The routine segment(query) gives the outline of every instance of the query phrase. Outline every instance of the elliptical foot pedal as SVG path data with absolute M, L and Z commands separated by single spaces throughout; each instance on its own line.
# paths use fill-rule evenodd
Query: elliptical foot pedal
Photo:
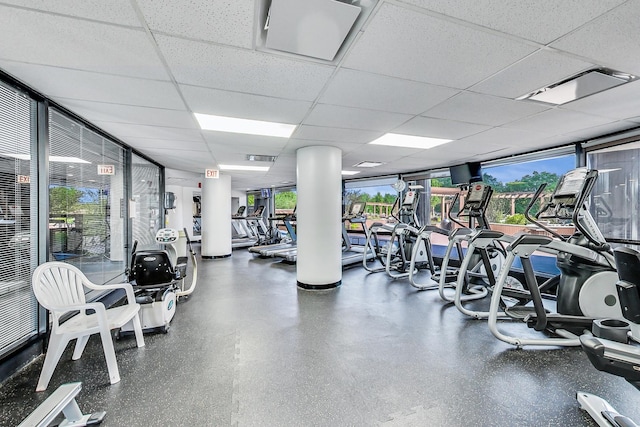
M 536 314 L 535 308 L 526 306 L 513 306 L 504 308 L 504 313 L 510 317 L 514 319 L 524 320 L 530 316 Z

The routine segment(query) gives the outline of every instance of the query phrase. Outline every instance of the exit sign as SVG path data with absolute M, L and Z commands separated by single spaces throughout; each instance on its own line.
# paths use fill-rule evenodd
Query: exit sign
M 113 165 L 98 165 L 97 167 L 98 171 L 98 175 L 115 175 L 115 166 Z
M 29 184 L 30 182 L 30 176 L 28 175 L 17 175 L 16 178 L 16 182 L 20 184 Z
M 206 169 L 205 172 L 205 178 L 209 178 L 218 179 L 219 177 L 219 170 L 217 169 Z

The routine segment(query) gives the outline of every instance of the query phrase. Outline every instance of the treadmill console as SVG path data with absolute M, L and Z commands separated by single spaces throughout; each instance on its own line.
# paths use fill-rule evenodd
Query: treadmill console
M 412 207 L 414 203 L 416 196 L 416 192 L 412 190 L 409 190 L 405 195 L 402 205 L 404 207 Z
M 173 229 L 169 228 L 164 228 L 157 231 L 155 238 L 156 242 L 162 244 L 170 244 L 175 242 L 178 240 L 179 236 L 178 230 Z

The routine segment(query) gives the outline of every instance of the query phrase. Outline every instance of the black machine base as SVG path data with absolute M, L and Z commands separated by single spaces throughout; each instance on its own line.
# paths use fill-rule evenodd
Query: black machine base
M 325 290 L 332 289 L 336 288 L 341 285 L 341 280 L 338 281 L 333 283 L 325 284 L 308 284 L 297 281 L 297 286 L 303 289 L 308 290 Z

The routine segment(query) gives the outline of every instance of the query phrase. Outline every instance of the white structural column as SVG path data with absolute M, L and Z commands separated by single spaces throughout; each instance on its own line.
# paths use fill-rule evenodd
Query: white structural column
M 115 232 L 110 233 L 110 261 L 125 261 L 124 240 L 125 218 L 122 218 L 120 212 L 124 212 L 124 208 L 123 203 L 128 203 L 128 200 L 124 198 L 124 173 L 122 167 L 115 167 L 115 174 L 110 176 L 109 189 L 109 201 L 111 208 L 111 214 L 109 218 L 109 224 L 110 230 L 118 230 Z M 130 215 L 135 216 L 134 221 L 142 221 L 137 216 L 138 212 L 130 212 Z
M 311 146 L 297 149 L 297 283 L 300 288 L 317 290 L 334 288 L 340 285 L 342 276 L 341 253 L 342 181 L 341 173 L 342 161 L 342 152 L 339 148 L 324 146 Z
M 231 177 L 227 175 L 220 175 L 218 179 L 210 179 L 205 178 L 202 185 L 201 216 L 201 229 L 202 239 L 201 244 L 202 258 L 206 259 L 227 257 L 231 255 L 232 251 L 231 218 Z

